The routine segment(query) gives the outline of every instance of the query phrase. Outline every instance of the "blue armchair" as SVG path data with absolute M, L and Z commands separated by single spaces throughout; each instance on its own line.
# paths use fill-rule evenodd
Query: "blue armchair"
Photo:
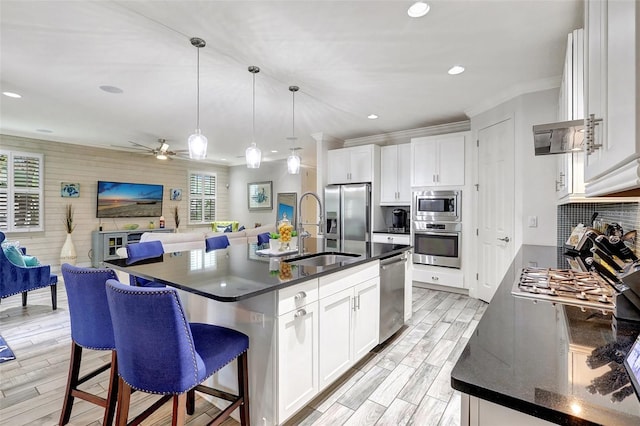
M 22 306 L 26 306 L 27 302 L 27 292 L 36 289 L 50 286 L 52 305 L 53 310 L 57 310 L 57 285 L 58 279 L 57 275 L 51 273 L 49 265 L 29 266 L 19 266 L 11 262 L 6 256 L 3 250 L 0 249 L 0 299 L 5 298 L 20 293 L 22 294 Z M 6 238 L 5 234 L 0 232 L 0 245 Z

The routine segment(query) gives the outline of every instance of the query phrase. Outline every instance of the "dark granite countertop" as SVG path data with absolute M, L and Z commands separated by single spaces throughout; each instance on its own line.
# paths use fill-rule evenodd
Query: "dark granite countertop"
M 282 260 L 300 256 L 296 253 L 287 256 L 275 257 L 261 256 L 256 253 L 257 246 L 253 244 L 243 244 L 231 245 L 225 249 L 212 251 L 208 253 L 204 250 L 194 250 L 175 253 L 166 253 L 160 257 L 127 264 L 127 259 L 106 260 L 103 265 L 144 278 L 158 281 L 183 290 L 222 302 L 233 302 L 287 287 L 314 278 L 332 273 L 371 261 L 399 254 L 409 249 L 410 245 L 347 241 L 342 251 L 360 255 L 346 262 L 328 266 L 291 266 Z M 323 239 L 307 238 L 305 242 L 305 255 L 334 250 L 325 250 Z
M 558 424 L 585 425 L 597 424 L 608 425 L 640 425 L 640 403 L 631 388 L 625 388 L 628 377 L 621 365 L 622 359 L 640 330 L 640 324 L 619 322 L 612 314 L 594 310 L 517 298 L 511 294 L 511 289 L 523 266 L 557 267 L 563 263 L 562 248 L 542 246 L 522 246 L 477 327 L 451 373 L 451 384 L 454 389 Z

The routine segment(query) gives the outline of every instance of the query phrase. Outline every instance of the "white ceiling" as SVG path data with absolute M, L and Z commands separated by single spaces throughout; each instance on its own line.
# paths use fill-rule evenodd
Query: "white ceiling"
M 321 131 L 342 140 L 463 120 L 474 111 L 517 92 L 559 85 L 568 32 L 582 26 L 583 5 L 581 0 L 431 0 L 431 12 L 421 19 L 408 18 L 406 10 L 412 1 L 145 1 L 0 1 L 0 6 L 0 90 L 21 93 L 21 100 L 0 96 L 0 132 L 4 134 L 105 147 L 130 146 L 129 140 L 156 148 L 158 138 L 166 138 L 172 150 L 185 149 L 187 138 L 196 127 L 196 49 L 188 40 L 194 36 L 203 38 L 208 44 L 200 50 L 200 127 L 209 140 L 208 161 L 232 165 L 244 163 L 244 151 L 252 138 L 252 76 L 246 69 L 253 64 L 262 69 L 256 76 L 256 142 L 263 152 L 263 162 L 286 157 L 292 129 L 292 97 L 287 87 L 296 84 L 295 130 L 304 164 L 315 160 L 315 141 L 310 135 Z M 456 63 L 466 67 L 466 72 L 455 77 L 446 73 Z M 124 93 L 110 94 L 98 89 L 102 84 L 120 87 Z M 366 119 L 371 112 L 380 116 L 377 120 Z

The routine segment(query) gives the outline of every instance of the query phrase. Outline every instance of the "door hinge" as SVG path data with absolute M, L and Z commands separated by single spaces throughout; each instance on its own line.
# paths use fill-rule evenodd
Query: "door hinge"
M 476 189 L 476 191 L 479 191 L 479 184 L 474 184 L 474 185 Z
M 479 230 L 480 229 L 476 228 L 476 236 L 479 236 Z
M 479 280 L 479 273 L 476 273 L 476 280 Z
M 479 147 L 479 139 L 477 139 L 476 143 L 477 141 L 477 147 Z

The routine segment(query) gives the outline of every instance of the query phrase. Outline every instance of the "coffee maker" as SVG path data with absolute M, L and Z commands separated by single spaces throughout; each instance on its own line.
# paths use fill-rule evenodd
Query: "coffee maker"
M 392 211 L 392 228 L 398 230 L 402 229 L 403 231 L 407 226 L 407 212 L 405 209 L 397 208 Z

